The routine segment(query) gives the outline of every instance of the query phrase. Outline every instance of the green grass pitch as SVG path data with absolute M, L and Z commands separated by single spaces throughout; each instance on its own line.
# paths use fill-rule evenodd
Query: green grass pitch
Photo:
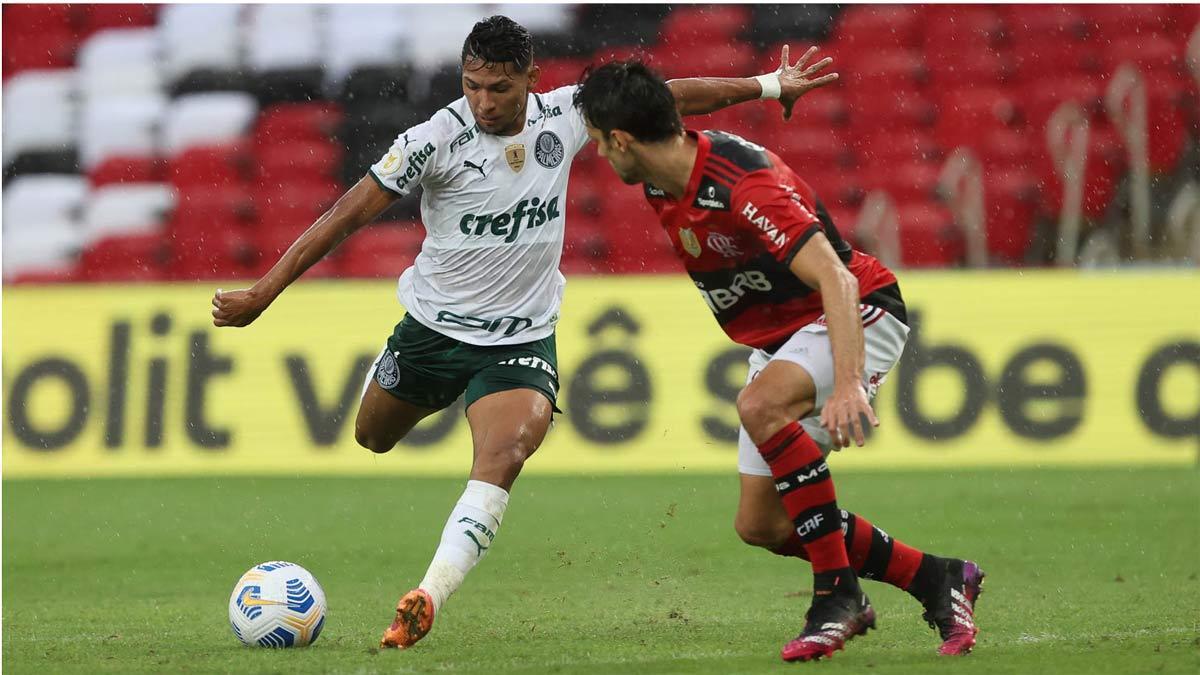
M 960 660 L 935 656 L 936 636 L 920 619 L 920 608 L 906 594 L 870 581 L 866 586 L 879 613 L 879 630 L 857 639 L 827 663 L 784 665 L 777 651 L 801 627 L 810 579 L 805 564 L 744 546 L 732 531 L 736 476 L 527 477 L 520 480 L 494 548 L 440 615 L 430 636 L 411 651 L 382 652 L 374 648 L 399 595 L 420 579 L 463 480 L 416 478 L 231 478 L 5 482 L 3 497 L 3 669 L 12 673 L 98 673 L 227 672 L 236 673 L 555 672 L 746 673 L 808 668 L 827 673 L 1067 673 L 1200 672 L 1200 472 L 1172 469 L 837 473 L 840 504 L 866 516 L 898 538 L 934 552 L 974 557 L 989 574 L 979 608 L 980 642 L 974 654 Z M 310 649 L 274 651 L 241 647 L 227 626 L 227 597 L 241 572 L 270 558 L 292 560 L 312 570 L 327 591 L 330 609 L 324 634 Z

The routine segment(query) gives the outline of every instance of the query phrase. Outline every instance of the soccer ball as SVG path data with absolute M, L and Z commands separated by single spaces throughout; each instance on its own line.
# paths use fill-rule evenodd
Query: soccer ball
M 323 628 L 327 607 L 323 590 L 311 573 L 296 564 L 282 561 L 264 562 L 252 568 L 239 579 L 229 600 L 229 617 L 233 632 L 245 645 L 276 648 L 307 646 L 316 640 Z

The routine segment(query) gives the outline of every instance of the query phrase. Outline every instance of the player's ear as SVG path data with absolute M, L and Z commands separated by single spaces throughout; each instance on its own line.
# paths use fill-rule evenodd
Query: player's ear
M 627 152 L 630 146 L 635 139 L 630 133 L 619 129 L 615 129 L 610 132 L 610 144 L 618 150 L 622 152 Z
M 527 76 L 529 91 L 535 91 L 540 78 L 541 71 L 539 66 L 535 63 L 528 68 Z

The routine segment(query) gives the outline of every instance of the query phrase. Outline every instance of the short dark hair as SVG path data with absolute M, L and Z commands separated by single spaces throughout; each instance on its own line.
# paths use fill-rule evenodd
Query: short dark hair
M 528 30 L 508 17 L 500 15 L 494 15 L 477 22 L 464 42 L 462 53 L 462 62 L 477 58 L 487 64 L 498 64 L 511 63 L 517 71 L 523 72 L 531 65 L 533 58 L 533 43 L 532 36 Z
M 585 70 L 572 100 L 591 125 L 606 134 L 615 129 L 626 131 L 642 142 L 656 142 L 666 140 L 683 132 L 683 125 L 673 95 L 663 79 L 640 60 L 607 63 Z

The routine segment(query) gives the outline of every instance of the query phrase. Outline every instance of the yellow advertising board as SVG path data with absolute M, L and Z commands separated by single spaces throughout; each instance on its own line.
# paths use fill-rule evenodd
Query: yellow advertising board
M 470 437 L 460 404 L 422 423 L 408 440 L 387 455 L 375 455 L 355 445 L 352 426 L 365 370 L 402 314 L 390 282 L 331 281 L 300 284 L 289 290 L 251 328 L 218 330 L 210 324 L 211 285 L 199 284 L 18 287 L 3 290 L 3 470 L 5 477 L 249 473 L 458 474 L 470 465 Z M 1140 464 L 1194 464 L 1200 449 L 1200 276 L 1192 272 L 997 272 L 901 274 L 914 329 L 905 355 L 875 403 L 882 424 L 865 447 L 844 451 L 834 459 L 839 468 Z M 563 414 L 526 471 L 549 473 L 663 471 L 735 472 L 735 398 L 745 375 L 747 350 L 728 341 L 686 276 L 612 277 L 570 278 L 558 333 Z

